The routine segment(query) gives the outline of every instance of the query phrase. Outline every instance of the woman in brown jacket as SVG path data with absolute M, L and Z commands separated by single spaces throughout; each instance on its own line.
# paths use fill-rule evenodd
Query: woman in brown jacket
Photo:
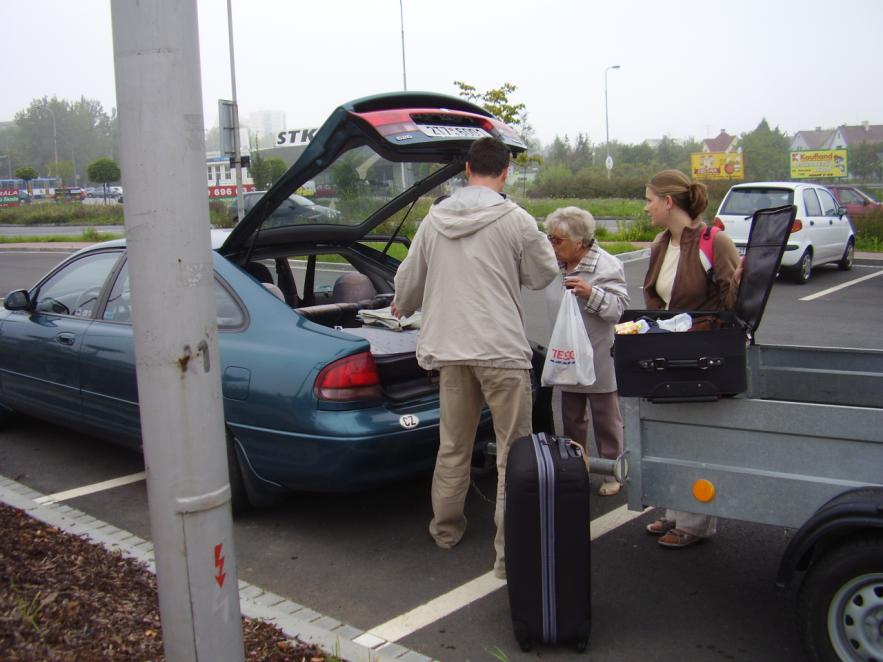
M 679 170 L 664 170 L 653 177 L 647 185 L 645 195 L 645 208 L 653 225 L 664 230 L 655 239 L 651 247 L 650 261 L 644 283 L 645 306 L 650 309 L 695 310 L 727 310 L 734 308 L 741 272 L 739 255 L 731 239 L 722 232 L 714 233 L 712 243 L 713 259 L 710 263 L 699 247 L 700 237 L 706 228 L 700 217 L 709 203 L 705 185 L 691 180 Z M 662 536 L 658 541 L 661 546 L 680 549 L 716 533 L 716 518 L 696 514 L 667 510 L 664 516 L 646 527 L 650 533 Z

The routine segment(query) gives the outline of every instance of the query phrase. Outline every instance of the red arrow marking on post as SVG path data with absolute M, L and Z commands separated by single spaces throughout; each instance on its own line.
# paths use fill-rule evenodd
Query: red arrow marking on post
M 222 589 L 226 575 L 223 571 L 224 565 L 224 558 L 222 555 L 222 544 L 217 544 L 214 548 L 214 562 L 215 566 L 218 570 L 218 574 L 214 577 L 217 583 Z

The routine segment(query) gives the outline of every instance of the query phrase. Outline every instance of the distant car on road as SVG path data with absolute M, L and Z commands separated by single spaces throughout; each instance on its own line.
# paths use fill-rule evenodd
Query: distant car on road
M 331 223 L 340 217 L 340 213 L 334 209 L 318 204 L 306 197 L 295 193 L 290 195 L 265 221 L 265 227 L 284 226 L 293 223 L 306 222 L 321 218 Z M 243 194 L 244 208 L 246 215 L 250 212 L 267 191 L 251 191 Z M 238 207 L 237 200 L 234 200 L 228 209 L 229 218 L 235 223 L 238 215 Z
M 846 213 L 828 189 L 820 185 L 788 182 L 756 182 L 735 185 L 729 191 L 721 204 L 716 216 L 723 224 L 726 232 L 733 240 L 737 248 L 744 254 L 754 212 L 761 209 L 790 205 L 796 205 L 797 213 L 780 266 L 789 273 L 795 282 L 802 284 L 808 281 L 815 265 L 835 262 L 841 270 L 850 270 L 853 264 L 855 239 L 852 225 Z
M 883 209 L 883 204 L 864 191 L 856 187 L 848 185 L 836 184 L 837 185 L 826 185 L 838 201 L 840 205 L 846 208 L 850 216 L 854 216 L 861 215 L 876 210 Z

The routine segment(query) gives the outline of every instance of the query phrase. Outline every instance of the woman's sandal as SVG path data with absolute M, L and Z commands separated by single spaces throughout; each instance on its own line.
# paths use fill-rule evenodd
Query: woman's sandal
M 676 524 L 675 520 L 669 520 L 664 518 L 660 518 L 646 526 L 646 530 L 653 535 L 662 535 L 675 528 Z
M 622 485 L 618 482 L 610 482 L 605 481 L 601 485 L 598 490 L 598 494 L 601 496 L 612 496 L 617 494 L 620 492 Z
M 678 528 L 674 528 L 669 531 L 657 541 L 659 545 L 669 548 L 681 548 L 686 547 L 702 540 L 703 538 L 686 532 Z

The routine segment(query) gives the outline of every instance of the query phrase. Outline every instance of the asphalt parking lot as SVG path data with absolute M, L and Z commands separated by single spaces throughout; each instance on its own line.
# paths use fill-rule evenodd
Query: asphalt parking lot
M 366 493 L 294 494 L 273 508 L 249 513 L 234 522 L 238 576 L 365 632 L 373 632 L 432 659 L 461 660 L 571 660 L 577 656 L 567 647 L 544 647 L 522 654 L 512 636 L 505 585 L 489 576 L 493 559 L 493 474 L 477 475 L 467 501 L 468 534 L 453 551 L 436 548 L 426 530 L 430 515 L 429 476 Z M 789 530 L 732 521 L 723 522 L 715 539 L 681 551 L 663 550 L 643 530 L 653 515 L 627 512 L 624 495 L 592 499 L 592 567 L 593 633 L 585 659 L 803 660 L 789 595 L 772 586 L 778 560 L 790 536 Z M 140 456 L 71 431 L 22 417 L 0 432 L 0 474 L 47 495 L 128 477 L 116 486 L 65 500 L 68 505 L 143 538 L 150 539 L 146 492 Z M 851 273 L 821 268 L 807 286 L 776 282 L 757 338 L 762 343 L 882 348 L 879 331 L 883 322 L 883 262 L 861 262 Z M 0 292 L 29 285 L 63 255 L 4 253 L 0 259 Z M 539 341 L 548 336 L 549 321 L 541 294 L 527 296 L 529 333 Z M 628 262 L 627 273 L 634 308 L 640 305 L 640 283 L 647 261 Z

